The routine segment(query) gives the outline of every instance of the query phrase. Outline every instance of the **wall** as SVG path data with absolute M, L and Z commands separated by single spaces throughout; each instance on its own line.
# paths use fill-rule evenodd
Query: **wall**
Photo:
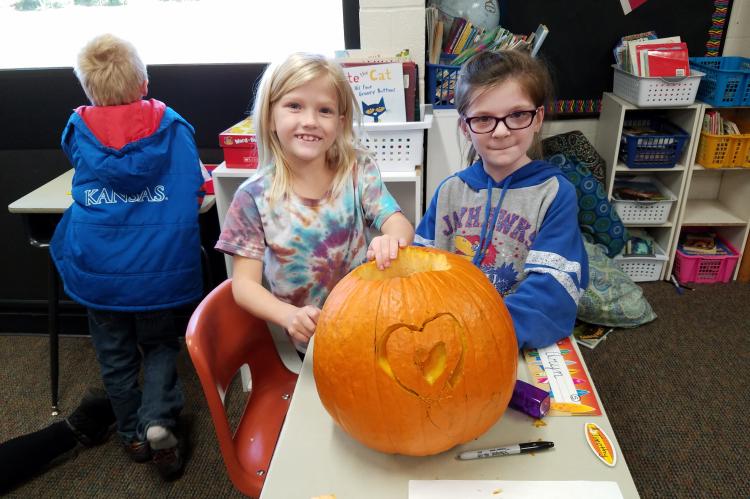
M 750 0 L 734 0 L 729 22 L 723 53 L 724 56 L 735 56 L 750 57 Z

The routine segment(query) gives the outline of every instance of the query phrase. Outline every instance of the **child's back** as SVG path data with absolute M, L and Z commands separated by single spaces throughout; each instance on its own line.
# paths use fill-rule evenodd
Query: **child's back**
M 117 106 L 82 106 L 73 113 L 63 133 L 62 146 L 76 169 L 72 190 L 73 204 L 66 213 L 53 241 L 52 253 L 63 276 L 67 293 L 77 301 L 89 307 L 113 310 L 144 310 L 169 308 L 199 300 L 202 294 L 199 232 L 197 222 L 197 196 L 202 180 L 191 126 L 175 112 L 154 99 Z
M 82 106 L 74 111 L 62 135 L 62 147 L 75 169 L 72 186 L 73 202 L 56 229 L 50 249 L 68 295 L 88 308 L 89 330 L 116 418 L 118 433 L 130 458 L 138 462 L 152 459 L 165 480 L 179 477 L 183 470 L 184 439 L 179 441 L 174 432 L 184 399 L 177 375 L 176 358 L 180 349 L 172 308 L 200 300 L 202 291 L 197 195 L 203 180 L 192 127 L 174 111 L 157 100 L 143 101 L 148 85 L 146 69 L 131 44 L 106 34 L 89 42 L 79 55 L 76 73 L 93 106 Z M 144 380 L 142 392 L 138 380 L 142 363 Z

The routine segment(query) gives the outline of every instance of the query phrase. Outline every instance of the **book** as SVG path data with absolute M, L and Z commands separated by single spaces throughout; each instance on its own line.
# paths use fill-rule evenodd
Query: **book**
M 401 61 L 404 84 L 404 102 L 406 114 L 406 121 L 420 121 L 419 92 L 419 76 L 418 67 L 416 63 L 412 61 Z M 369 64 L 376 65 L 389 63 L 387 61 L 375 61 L 369 62 L 361 61 L 357 62 L 353 61 L 339 61 L 340 65 L 345 68 L 360 66 L 364 64 Z
M 580 321 L 576 321 L 573 331 L 573 335 L 577 343 L 585 346 L 591 349 L 595 348 L 601 341 L 605 340 L 608 334 L 613 331 L 613 328 L 606 326 L 592 324 Z
M 678 43 L 650 44 L 640 44 L 636 45 L 636 50 L 639 60 L 639 75 L 647 77 L 684 77 L 690 75 L 687 44 L 683 42 Z
M 627 57 L 629 66 L 624 69 L 635 75 L 642 76 L 639 69 L 639 57 L 636 48 L 640 46 L 669 43 L 678 43 L 682 41 L 679 36 L 674 36 L 670 37 L 642 40 L 632 40 L 625 42 L 627 46 Z
M 403 66 L 401 62 L 391 63 L 360 65 L 348 65 L 343 68 L 346 76 L 351 86 L 363 117 L 363 123 L 398 122 L 407 122 Z
M 615 182 L 613 190 L 612 197 L 617 200 L 659 201 L 670 199 L 664 195 L 654 183 L 646 181 L 630 181 L 617 179 Z
M 445 43 L 443 47 L 443 53 L 452 54 L 454 49 L 463 29 L 463 28 L 467 21 L 461 17 L 456 17 L 453 21 L 448 35 L 446 38 Z

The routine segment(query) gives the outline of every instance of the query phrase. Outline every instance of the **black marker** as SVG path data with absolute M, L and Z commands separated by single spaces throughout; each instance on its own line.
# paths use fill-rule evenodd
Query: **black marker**
M 527 453 L 538 451 L 554 447 L 554 443 L 549 441 L 540 441 L 538 442 L 522 443 L 501 447 L 485 449 L 480 450 L 463 452 L 456 457 L 460 460 L 470 460 L 493 457 Z

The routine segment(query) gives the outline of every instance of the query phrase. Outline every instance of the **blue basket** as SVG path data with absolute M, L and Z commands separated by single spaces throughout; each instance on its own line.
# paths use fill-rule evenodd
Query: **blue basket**
M 698 89 L 697 98 L 715 107 L 750 106 L 750 59 L 741 57 L 690 57 L 690 66 L 705 73 Z
M 439 64 L 427 64 L 427 87 L 426 92 L 428 104 L 432 104 L 433 109 L 450 109 L 455 108 L 455 90 L 460 66 L 456 66 Z
M 629 168 L 672 168 L 677 164 L 684 146 L 688 138 L 688 134 L 680 128 L 660 118 L 652 117 L 653 118 L 625 119 L 623 128 L 628 127 L 639 127 L 652 130 L 658 133 L 645 133 L 637 135 L 628 135 L 624 133 L 621 138 L 620 158 Z

